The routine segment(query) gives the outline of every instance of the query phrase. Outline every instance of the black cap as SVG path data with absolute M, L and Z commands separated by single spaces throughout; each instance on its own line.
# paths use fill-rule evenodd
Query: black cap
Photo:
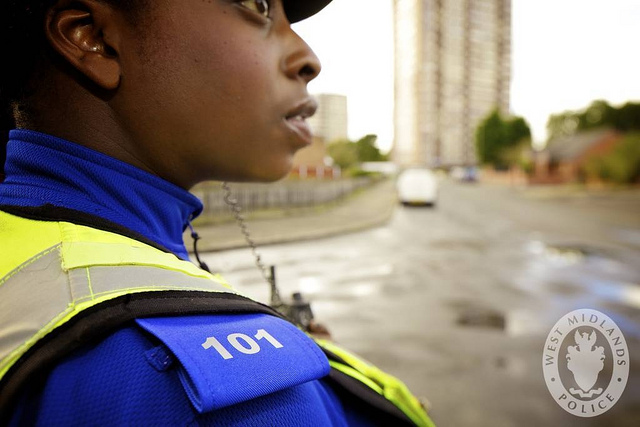
M 292 24 L 307 18 L 317 13 L 330 3 L 333 0 L 283 0 L 284 9 L 288 19 Z

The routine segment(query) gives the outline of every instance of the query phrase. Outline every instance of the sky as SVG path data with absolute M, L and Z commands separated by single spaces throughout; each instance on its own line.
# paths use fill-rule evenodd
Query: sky
M 615 106 L 631 100 L 640 102 L 640 56 L 637 45 L 640 40 L 640 0 L 512 0 L 512 58 L 511 113 L 524 117 L 532 128 L 534 142 L 540 147 L 546 140 L 545 124 L 550 114 L 586 108 L 594 99 L 605 99 Z M 321 75 L 308 86 L 311 93 L 336 93 L 348 96 L 349 138 L 357 139 L 369 133 L 378 134 L 378 146 L 385 151 L 390 150 L 393 140 L 393 43 L 392 0 L 335 0 L 316 16 L 293 26 L 315 51 L 323 65 Z

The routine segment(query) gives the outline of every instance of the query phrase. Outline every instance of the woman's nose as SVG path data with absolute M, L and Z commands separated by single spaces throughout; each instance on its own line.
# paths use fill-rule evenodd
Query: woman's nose
M 293 51 L 287 56 L 284 62 L 284 68 L 286 76 L 292 79 L 299 79 L 307 83 L 317 77 L 321 70 L 321 65 L 319 59 L 305 41 L 292 30 L 291 33 L 293 38 L 292 42 L 294 47 Z

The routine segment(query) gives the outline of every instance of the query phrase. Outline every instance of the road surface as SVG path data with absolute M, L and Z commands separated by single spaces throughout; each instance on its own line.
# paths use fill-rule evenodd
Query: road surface
M 389 223 L 382 227 L 338 237 L 260 248 L 265 263 L 277 265 L 278 283 L 284 296 L 299 290 L 312 302 L 316 318 L 331 329 L 334 340 L 405 381 L 415 394 L 428 398 L 434 422 L 441 426 L 640 426 L 640 198 L 637 192 L 549 197 L 540 192 L 493 186 L 460 184 L 445 180 L 435 209 L 398 206 Z M 547 335 L 562 316 L 579 308 L 591 308 L 605 313 L 620 326 L 630 350 L 631 368 L 626 390 L 617 404 L 605 414 L 591 418 L 577 418 L 557 406 L 546 387 L 542 372 L 542 355 Z M 205 261 L 242 292 L 266 303 L 269 291 L 254 264 L 249 250 L 235 250 L 205 255 Z

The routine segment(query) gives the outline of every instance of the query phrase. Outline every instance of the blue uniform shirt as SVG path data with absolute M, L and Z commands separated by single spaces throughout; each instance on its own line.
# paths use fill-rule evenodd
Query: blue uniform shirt
M 137 324 L 122 328 L 94 345 L 74 352 L 55 367 L 43 382 L 30 384 L 21 396 L 12 420 L 13 425 L 212 425 L 229 426 L 372 425 L 372 421 L 340 401 L 332 388 L 321 379 L 328 371 L 327 361 L 318 349 L 295 336 L 298 332 L 277 318 L 257 314 L 253 315 L 186 316 L 137 320 Z M 59 138 L 27 130 L 15 130 L 10 132 L 5 169 L 6 179 L 0 186 L 0 205 L 36 207 L 48 204 L 94 215 L 126 228 L 168 250 L 183 259 L 189 259 L 181 236 L 188 223 L 202 211 L 202 203 L 190 193 L 157 177 L 103 154 Z

